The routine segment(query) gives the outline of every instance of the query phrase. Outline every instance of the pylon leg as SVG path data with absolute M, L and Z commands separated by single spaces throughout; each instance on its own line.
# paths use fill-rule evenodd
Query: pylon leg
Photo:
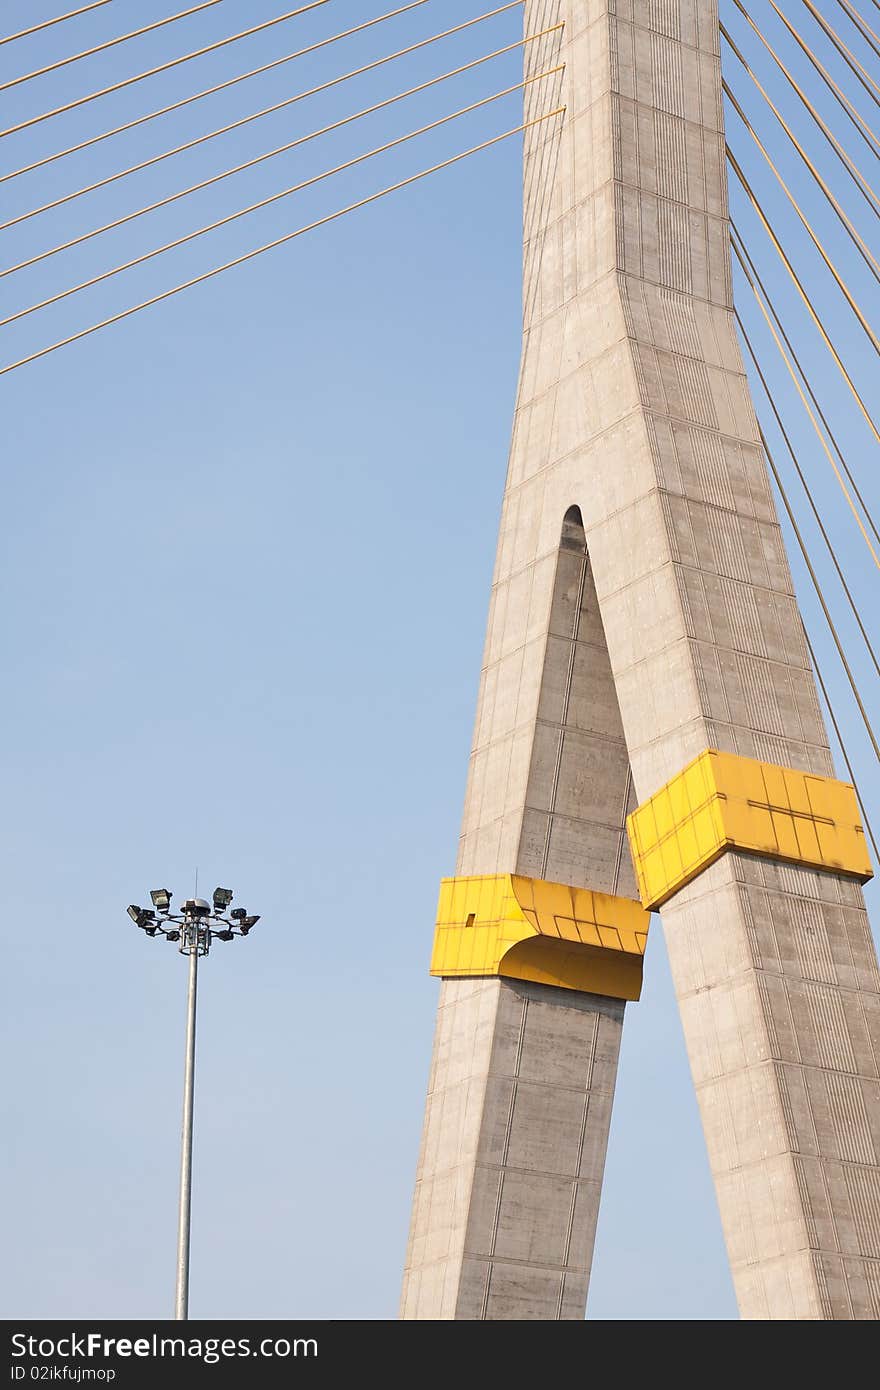
M 513 978 L 445 978 L 442 988 L 402 1308 L 404 1318 L 583 1318 L 626 997 L 637 995 L 642 956 L 609 951 L 616 974 L 598 981 L 598 988 L 617 989 L 622 998 Z M 638 897 L 625 832 L 626 811 L 633 803 L 626 749 L 580 517 L 573 509 L 542 562 L 496 585 L 459 862 L 460 876 L 511 868 L 540 882 L 587 883 L 615 902 Z M 599 951 L 587 958 L 592 972 L 605 966 Z M 620 974 L 620 965 L 635 973 L 635 984 Z
M 880 978 L 859 884 L 870 874 L 851 790 L 836 782 L 732 320 L 717 8 L 715 0 L 525 0 L 528 33 L 564 19 L 564 33 L 525 50 L 532 73 L 566 62 L 558 93 L 537 82 L 526 90 L 531 115 L 565 100 L 565 117 L 527 132 L 525 143 L 524 350 L 457 873 L 441 894 L 434 967 L 444 978 L 402 1313 L 415 1318 L 583 1317 L 622 1018 L 645 933 L 627 928 L 637 891 L 623 833 L 628 808 L 642 902 L 660 905 L 740 1309 L 744 1318 L 878 1318 L 880 1311 Z

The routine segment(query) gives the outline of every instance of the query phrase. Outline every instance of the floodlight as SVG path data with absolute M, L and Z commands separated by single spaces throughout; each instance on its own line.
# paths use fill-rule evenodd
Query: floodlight
M 199 959 L 207 956 L 214 938 L 228 943 L 239 933 L 245 936 L 259 919 L 257 915 L 248 915 L 246 908 L 237 908 L 230 914 L 235 930 L 225 915 L 233 899 L 233 891 L 219 886 L 214 890 L 212 903 L 197 897 L 187 898 L 173 915 L 170 911 L 172 894 L 168 889 L 151 889 L 152 910 L 131 903 L 126 909 L 131 920 L 151 938 L 161 934 L 164 939 L 178 944 L 179 953 L 189 957 L 183 1135 L 180 1180 L 175 1321 L 188 1318 L 190 1227 L 192 1173 L 193 1112 L 197 982 Z

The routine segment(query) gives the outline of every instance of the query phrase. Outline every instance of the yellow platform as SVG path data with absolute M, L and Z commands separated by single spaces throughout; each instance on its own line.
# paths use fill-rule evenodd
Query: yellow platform
M 442 879 L 430 973 L 441 977 L 503 976 L 629 1000 L 640 998 L 642 967 L 650 917 L 639 902 L 517 875 L 506 874 Z
M 643 906 L 654 910 L 730 848 L 850 875 L 863 883 L 873 876 L 855 790 L 850 784 L 708 748 L 628 817 L 629 839 Z

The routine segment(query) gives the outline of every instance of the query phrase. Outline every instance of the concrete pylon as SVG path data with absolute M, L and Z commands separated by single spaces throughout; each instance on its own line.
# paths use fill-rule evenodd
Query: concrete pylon
M 565 63 L 564 74 L 527 88 L 528 115 L 565 103 L 565 114 L 525 134 L 524 340 L 520 380 L 456 875 L 442 885 L 432 970 L 443 979 L 401 1312 L 416 1319 L 583 1318 L 625 1004 L 637 997 L 649 910 L 660 906 L 741 1315 L 749 1319 L 880 1318 L 880 977 L 859 883 L 871 876 L 852 788 L 836 781 L 732 319 L 717 0 L 525 0 L 526 33 L 564 22 L 564 28 L 524 50 L 531 74 Z

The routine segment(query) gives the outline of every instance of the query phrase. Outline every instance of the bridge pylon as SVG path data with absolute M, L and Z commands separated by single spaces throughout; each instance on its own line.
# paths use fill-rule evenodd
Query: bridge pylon
M 441 888 L 432 967 L 442 983 L 401 1310 L 408 1319 L 583 1319 L 625 1009 L 638 998 L 650 912 L 660 910 L 741 1316 L 750 1319 L 878 1319 L 880 1307 L 880 977 L 860 885 L 872 874 L 853 788 L 836 779 L 733 321 L 717 0 L 524 0 L 527 33 L 564 21 L 564 28 L 524 49 L 529 74 L 565 64 L 556 81 L 564 115 L 524 132 L 524 345 L 457 866 Z M 527 118 L 547 107 L 546 82 L 526 87 Z

